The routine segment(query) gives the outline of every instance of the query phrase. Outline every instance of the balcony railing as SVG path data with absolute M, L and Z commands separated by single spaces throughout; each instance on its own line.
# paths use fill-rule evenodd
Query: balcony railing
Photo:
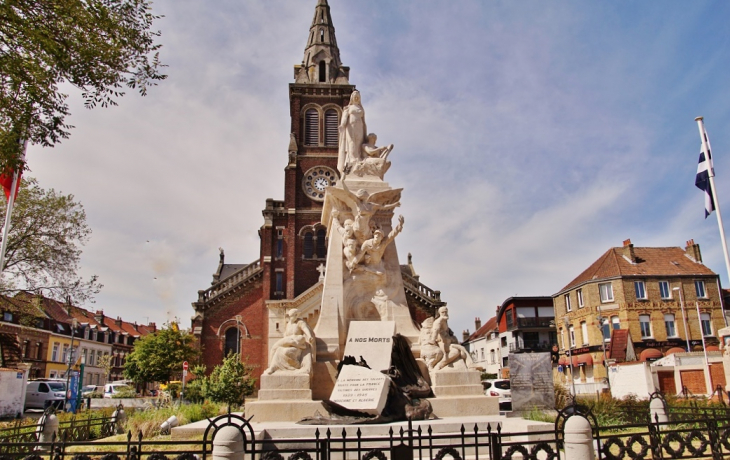
M 507 330 L 521 329 L 532 328 L 555 328 L 554 323 L 554 317 L 544 317 L 522 318 L 517 318 L 515 322 L 508 314 L 507 319 Z
M 552 350 L 552 345 L 545 341 L 517 341 L 509 344 L 509 352 L 520 352 L 527 351 L 538 352 L 542 351 L 543 352 Z

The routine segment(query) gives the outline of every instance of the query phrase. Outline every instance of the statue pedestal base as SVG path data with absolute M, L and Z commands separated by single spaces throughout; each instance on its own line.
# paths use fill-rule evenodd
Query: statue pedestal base
M 499 397 L 490 397 L 482 395 L 476 396 L 451 396 L 432 398 L 427 399 L 431 404 L 434 415 L 440 418 L 449 417 L 461 417 L 476 416 L 499 415 Z
M 448 396 L 483 396 L 484 392 L 479 371 L 461 370 L 452 370 L 447 368 L 442 370 L 430 372 L 431 386 L 434 395 L 438 398 Z
M 314 416 L 317 411 L 324 416 L 328 413 L 320 401 L 304 400 L 274 400 L 260 401 L 246 401 L 245 406 L 245 416 L 248 420 L 251 416 L 255 416 L 252 421 L 257 422 L 296 422 L 304 418 Z
M 259 390 L 258 397 L 260 401 L 275 400 L 312 400 L 312 391 L 310 388 L 311 376 L 308 374 L 301 374 L 281 372 L 270 375 L 265 374 L 261 376 L 261 389 Z

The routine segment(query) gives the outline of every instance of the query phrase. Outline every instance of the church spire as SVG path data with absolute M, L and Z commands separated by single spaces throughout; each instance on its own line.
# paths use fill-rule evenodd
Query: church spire
M 304 53 L 304 58 L 301 65 L 295 65 L 295 79 L 297 83 L 314 83 L 349 84 L 349 67 L 342 66 L 335 35 L 335 30 L 330 13 L 330 9 L 327 0 L 318 0 Z

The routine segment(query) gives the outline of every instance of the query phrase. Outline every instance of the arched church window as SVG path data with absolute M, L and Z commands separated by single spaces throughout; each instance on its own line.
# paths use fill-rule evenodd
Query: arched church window
M 314 246 L 313 235 L 310 231 L 304 234 L 303 249 L 303 256 L 305 259 L 309 259 L 313 257 L 314 251 Z
M 322 29 L 320 29 L 320 42 L 324 42 L 324 30 Z
M 228 356 L 231 353 L 238 353 L 241 351 L 239 349 L 241 336 L 240 331 L 237 327 L 230 327 L 225 333 L 224 356 Z
M 330 109 L 325 112 L 325 146 L 338 146 L 338 127 L 339 123 L 338 116 L 338 112 L 334 109 Z
M 320 61 L 319 66 L 319 82 L 326 82 L 326 62 L 324 61 Z
M 312 108 L 305 111 L 305 145 L 319 145 L 319 114 L 317 110 Z
M 317 246 L 316 250 L 318 258 L 326 258 L 326 229 L 318 229 L 317 232 Z

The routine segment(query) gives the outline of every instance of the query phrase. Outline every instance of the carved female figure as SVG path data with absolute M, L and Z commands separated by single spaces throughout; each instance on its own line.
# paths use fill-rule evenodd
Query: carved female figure
M 316 347 L 314 335 L 312 331 L 304 320 L 298 318 L 298 311 L 295 309 L 290 309 L 287 313 L 287 322 L 283 337 L 273 344 L 272 348 L 269 368 L 265 370 L 265 374 L 269 375 L 279 370 L 284 371 L 293 371 L 299 373 L 311 373 L 312 367 L 312 363 L 315 359 Z
M 366 137 L 366 131 L 365 112 L 361 104 L 361 97 L 359 91 L 355 90 L 351 95 L 349 105 L 343 110 L 341 122 L 339 128 L 339 151 L 337 168 L 342 177 L 349 172 L 351 165 L 357 161 L 361 160 L 362 154 L 361 149 Z

